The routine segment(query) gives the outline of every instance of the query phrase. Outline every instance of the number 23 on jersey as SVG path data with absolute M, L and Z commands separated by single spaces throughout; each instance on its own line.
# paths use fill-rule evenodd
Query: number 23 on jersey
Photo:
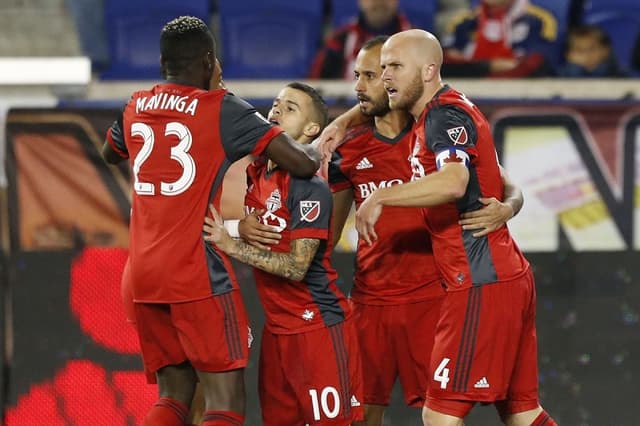
M 178 179 L 172 182 L 160 182 L 160 194 L 167 196 L 173 196 L 181 194 L 191 186 L 195 178 L 196 172 L 196 166 L 192 156 L 188 153 L 192 144 L 192 136 L 190 131 L 184 124 L 177 122 L 170 122 L 166 124 L 164 137 L 176 136 L 178 140 L 177 145 L 171 147 L 170 154 L 171 159 L 177 161 L 182 168 L 182 174 Z M 140 136 L 144 144 L 134 159 L 132 169 L 134 180 L 134 191 L 141 196 L 155 195 L 156 191 L 155 184 L 148 182 L 141 182 L 138 176 L 140 171 L 144 164 L 153 153 L 155 142 L 155 135 L 153 129 L 147 124 L 136 122 L 131 125 L 131 136 Z

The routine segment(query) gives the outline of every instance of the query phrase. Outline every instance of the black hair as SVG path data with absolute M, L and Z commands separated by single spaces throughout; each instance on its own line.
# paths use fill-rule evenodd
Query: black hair
M 363 45 L 361 49 L 365 51 L 369 50 L 374 47 L 384 44 L 389 38 L 389 36 L 387 35 L 379 35 L 366 41 Z
M 163 28 L 160 37 L 160 50 L 163 66 L 167 71 L 178 72 L 185 69 L 194 61 L 204 57 L 210 52 L 215 58 L 215 41 L 213 36 L 207 25 L 199 18 L 191 16 L 180 16 L 167 23 Z
M 308 95 L 311 98 L 314 111 L 313 116 L 314 121 L 318 123 L 322 130 L 328 123 L 328 107 L 325 101 L 317 90 L 311 86 L 307 84 L 299 82 L 291 82 L 286 87 L 301 91 Z
M 595 36 L 599 44 L 605 47 L 611 47 L 612 44 L 611 39 L 607 33 L 601 28 L 595 25 L 583 25 L 571 28 L 569 32 L 569 39 L 576 37 Z

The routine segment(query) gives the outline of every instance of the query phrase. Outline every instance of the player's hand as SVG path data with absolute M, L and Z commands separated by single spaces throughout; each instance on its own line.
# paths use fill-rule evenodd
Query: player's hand
M 339 120 L 337 119 L 328 125 L 327 125 L 319 137 L 312 144 L 317 148 L 321 155 L 322 161 L 330 161 L 332 153 L 334 152 L 344 139 L 347 131 L 347 127 L 341 124 Z
M 356 228 L 361 238 L 370 245 L 378 238 L 375 229 L 375 225 L 382 211 L 382 205 L 378 202 L 374 192 L 362 203 L 356 212 Z
M 458 223 L 461 225 L 464 230 L 481 230 L 472 234 L 475 237 L 482 237 L 498 229 L 506 223 L 513 215 L 513 208 L 507 203 L 502 203 L 494 197 L 489 198 L 479 198 L 479 200 L 485 207 L 471 212 L 463 213 Z
M 212 204 L 208 205 L 212 216 L 213 217 L 205 216 L 205 222 L 203 229 L 205 233 L 204 238 L 205 241 L 212 243 L 219 247 L 222 251 L 227 252 L 233 243 L 233 239 L 229 234 L 224 226 L 224 221 Z
M 278 243 L 282 237 L 280 233 L 274 227 L 261 223 L 259 218 L 267 210 L 261 209 L 262 210 L 257 210 L 249 214 L 239 222 L 238 230 L 241 238 L 249 244 L 261 249 L 270 250 L 270 246 Z

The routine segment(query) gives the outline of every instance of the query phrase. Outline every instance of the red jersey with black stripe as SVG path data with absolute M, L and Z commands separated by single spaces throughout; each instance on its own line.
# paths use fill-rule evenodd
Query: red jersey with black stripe
M 135 301 L 149 303 L 171 303 L 195 300 L 228 292 L 238 287 L 228 257 L 203 241 L 202 226 L 210 199 L 219 210 L 223 176 L 231 163 L 249 154 L 260 155 L 273 137 L 283 131 L 264 120 L 251 105 L 223 90 L 207 91 L 191 86 L 166 83 L 157 85 L 151 89 L 134 93 L 120 116 L 107 132 L 107 140 L 116 152 L 130 161 L 133 184 L 132 211 L 130 226 L 130 276 Z
M 482 208 L 479 197 L 493 197 L 502 201 L 504 189 L 490 126 L 486 118 L 478 108 L 460 92 L 445 85 L 427 105 L 416 125 L 415 131 L 420 148 L 419 157 L 427 174 L 434 172 L 449 162 L 461 162 L 469 168 L 469 181 L 464 196 L 455 202 L 425 209 L 436 261 L 449 291 L 514 279 L 527 271 L 529 264 L 514 241 L 505 225 L 486 236 L 477 238 L 472 236 L 475 231 L 462 229 L 458 222 L 460 214 Z
M 269 171 L 264 161 L 258 160 L 247 167 L 248 187 L 245 199 L 245 209 L 249 212 L 261 209 L 267 210 L 262 216 L 262 222 L 278 228 L 282 237 L 278 243 L 270 248 L 274 252 L 289 252 L 292 240 L 304 238 L 320 240 L 320 244 L 303 280 L 294 281 L 254 268 L 257 289 L 266 313 L 266 326 L 270 332 L 278 334 L 291 334 L 340 323 L 349 315 L 350 311 L 346 298 L 336 285 L 337 273 L 330 264 L 331 254 L 330 224 L 332 212 L 332 197 L 327 183 L 318 176 L 308 179 L 297 178 L 278 168 Z
M 429 235 L 422 210 L 399 207 L 385 207 L 376 225 L 377 240 L 370 246 L 363 240 L 358 241 L 354 285 L 351 296 L 355 302 L 366 304 L 403 304 L 442 295 L 441 279 L 434 261 Z M 409 162 L 412 156 L 413 138 L 411 122 L 396 138 L 390 139 L 380 134 L 369 124 L 351 129 L 345 141 L 335 152 L 329 167 L 329 180 L 333 192 L 352 190 L 356 208 L 377 189 L 405 183 L 413 180 L 415 172 Z

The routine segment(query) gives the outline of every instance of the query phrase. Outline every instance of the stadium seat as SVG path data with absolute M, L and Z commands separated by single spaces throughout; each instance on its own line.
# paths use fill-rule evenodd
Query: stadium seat
M 564 52 L 569 23 L 569 16 L 571 4 L 571 0 L 532 0 L 531 3 L 547 10 L 553 14 L 557 22 L 557 39 L 555 45 L 555 52 L 551 55 L 549 57 L 554 67 L 558 67 L 564 60 Z
M 618 3 L 626 3 L 619 0 L 596 5 L 592 4 L 584 12 L 583 23 L 591 25 L 595 25 L 603 29 L 610 36 L 614 52 L 621 66 L 628 71 L 630 68 L 634 43 L 640 35 L 640 3 L 635 2 L 627 2 L 626 6 Z
M 315 53 L 321 41 L 323 16 L 323 0 L 302 0 L 295 2 L 288 0 L 219 0 L 218 6 L 221 19 L 221 31 L 220 40 L 222 44 L 223 74 L 226 78 L 303 78 L 307 76 Z
M 405 14 L 414 27 L 423 29 L 432 30 L 435 17 L 437 0 L 400 0 L 399 7 Z M 332 26 L 336 28 L 345 24 L 352 18 L 358 14 L 358 9 L 357 0 L 331 0 Z
M 423 29 L 433 31 L 434 27 L 435 16 L 437 8 L 437 0 L 400 0 L 400 8 L 405 14 L 414 27 Z
M 210 0 L 155 0 L 152 5 L 146 0 L 106 0 L 105 5 L 105 21 L 110 57 L 110 66 L 102 73 L 101 78 L 122 80 L 133 79 L 160 79 L 159 62 L 159 40 L 161 29 L 169 20 L 182 15 L 188 15 L 197 16 L 207 23 L 210 19 Z

